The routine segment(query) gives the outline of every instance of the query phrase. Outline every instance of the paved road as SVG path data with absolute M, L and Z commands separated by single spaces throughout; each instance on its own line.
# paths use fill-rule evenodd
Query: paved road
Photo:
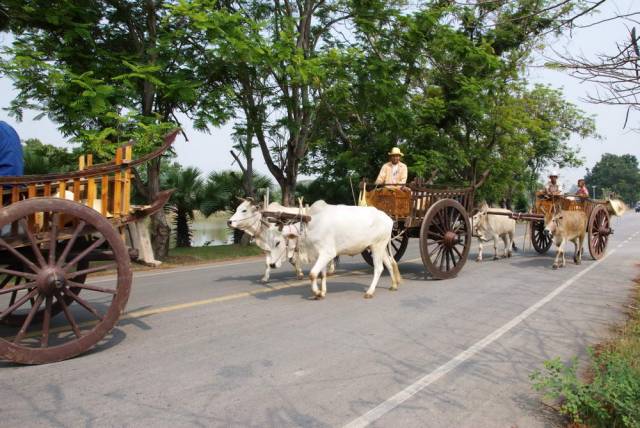
M 548 426 L 557 422 L 539 403 L 539 397 L 531 390 L 528 375 L 546 359 L 558 356 L 567 359 L 608 335 L 612 325 L 624 319 L 623 306 L 628 302 L 640 252 L 640 216 L 632 213 L 617 221 L 607 257 L 598 263 L 588 259 L 580 266 L 571 265 L 553 272 L 551 256 L 539 256 L 529 249 L 508 260 L 468 263 L 457 279 L 443 281 L 425 280 L 415 240 L 400 266 L 405 280 L 398 292 L 388 292 L 389 276 L 384 276 L 373 300 L 363 300 L 363 292 L 370 279 L 369 268 L 358 258 L 344 258 L 337 276 L 329 280 L 327 299 L 311 302 L 307 283 L 293 280 L 289 270 L 277 272 L 268 288 L 258 283 L 263 268 L 258 260 L 137 274 L 126 316 L 105 342 L 89 353 L 69 361 L 42 366 L 22 367 L 0 362 L 0 424 L 4 427 L 64 426 L 228 426 L 232 427 L 345 426 L 413 427 Z

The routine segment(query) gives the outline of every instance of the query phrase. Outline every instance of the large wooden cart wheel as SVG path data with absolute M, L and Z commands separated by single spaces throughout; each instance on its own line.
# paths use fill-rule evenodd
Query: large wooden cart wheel
M 391 242 L 389 243 L 391 244 L 390 248 L 392 255 L 396 261 L 400 261 L 406 250 L 409 242 L 409 237 L 406 232 L 406 229 L 400 224 L 394 221 L 394 226 L 392 230 Z M 361 253 L 364 260 L 371 266 L 373 266 L 373 261 L 370 249 L 366 249 Z
M 538 253 L 543 254 L 548 251 L 552 244 L 552 236 L 544 233 L 545 227 L 544 220 L 535 220 L 531 222 L 531 241 L 534 248 Z
M 31 298 L 21 307 L 5 317 L 0 323 L 1 324 L 17 327 L 21 327 L 28 316 L 37 299 Z M 17 275 L 5 274 L 3 279 L 0 282 L 0 293 L 2 288 L 7 289 L 24 284 L 24 277 Z M 45 308 L 42 304 L 33 317 L 32 323 L 37 324 L 41 324 L 44 318 Z M 52 317 L 62 312 L 63 308 L 59 301 L 56 301 L 52 304 L 50 317 Z M 6 266 L 7 271 L 21 272 L 28 269 L 23 263 Z M 73 270 L 80 271 L 87 269 L 90 264 L 85 260 L 80 260 Z M 14 304 L 20 290 L 11 292 L 9 300 L 10 304 Z M 63 295 L 62 298 L 68 306 L 75 300 L 67 295 Z M 84 284 L 87 275 L 82 275 L 74 279 L 75 282 Z M 78 287 L 71 287 L 71 291 L 77 295 L 83 290 Z M 59 249 L 60 253 L 63 250 Z
M 29 307 L 20 326 L 0 326 L 0 358 L 19 363 L 32 364 L 48 363 L 71 358 L 93 347 L 114 327 L 128 300 L 132 277 L 128 252 L 119 233 L 107 219 L 94 210 L 76 202 L 55 198 L 33 198 L 18 202 L 0 210 L 0 228 L 4 233 L 16 222 L 19 234 L 0 237 L 0 257 L 6 267 L 0 267 L 0 275 L 7 277 L 20 277 L 21 281 L 9 281 L 0 287 L 0 321 L 12 317 L 18 320 L 22 315 L 25 307 Z M 109 286 L 99 285 L 89 274 L 112 269 L 116 270 L 115 284 Z M 40 216 L 44 224 L 39 233 L 32 233 L 30 226 L 36 216 Z M 89 268 L 90 260 L 111 259 Z M 60 306 L 63 315 L 55 316 L 55 306 Z M 83 297 L 78 296 L 77 289 L 81 289 Z M 41 316 L 41 324 L 37 322 L 36 316 Z
M 587 229 L 588 235 L 588 244 L 590 255 L 596 260 L 601 259 L 605 253 L 611 231 L 609 213 L 605 207 L 601 205 L 595 205 L 589 217 Z
M 420 251 L 424 266 L 435 279 L 447 279 L 456 276 L 466 262 L 471 244 L 471 227 L 467 212 L 459 202 L 451 199 L 441 199 L 431 206 L 423 220 L 420 232 Z

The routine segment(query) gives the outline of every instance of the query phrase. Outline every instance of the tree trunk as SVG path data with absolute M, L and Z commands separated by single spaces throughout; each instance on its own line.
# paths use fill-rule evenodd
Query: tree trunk
M 183 210 L 178 209 L 176 212 L 175 224 L 176 230 L 176 247 L 191 247 L 191 234 L 188 213 Z
M 165 259 L 168 255 L 171 229 L 168 224 L 164 210 L 160 210 L 151 216 L 151 233 L 152 245 L 156 259 L 161 260 Z M 147 168 L 148 172 L 148 192 L 150 201 L 154 200 L 160 191 L 160 169 L 161 161 L 159 157 L 148 162 Z
M 236 244 L 241 244 L 241 243 L 244 233 L 242 230 L 237 229 L 233 229 L 233 243 Z
M 247 197 L 255 197 L 255 190 L 253 184 L 253 164 L 252 149 L 253 133 L 249 130 L 247 133 L 247 138 L 245 144 L 244 150 L 244 154 L 246 162 L 246 167 L 243 176 L 243 186 Z
M 289 150 L 287 161 L 287 166 L 285 170 L 285 176 L 280 185 L 282 193 L 283 205 L 286 206 L 296 206 L 296 188 L 299 162 L 293 150 Z

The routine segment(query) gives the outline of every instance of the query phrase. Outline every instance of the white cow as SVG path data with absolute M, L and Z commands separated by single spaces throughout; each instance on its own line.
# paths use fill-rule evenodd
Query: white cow
M 300 234 L 298 246 L 301 261 L 314 261 L 310 274 L 312 291 L 316 299 L 320 299 L 326 296 L 326 265 L 337 256 L 344 255 L 358 255 L 367 248 L 371 250 L 374 267 L 374 274 L 373 279 L 365 294 L 365 298 L 372 298 L 384 266 L 390 272 L 392 284 L 390 290 L 396 290 L 401 281 L 401 277 L 396 261 L 390 256 L 388 251 L 393 225 L 392 219 L 382 212 L 372 207 L 366 207 L 339 205 L 329 205 L 322 201 L 318 201 L 310 207 L 309 213 L 311 220 Z M 272 249 L 272 258 L 278 260 L 283 259 L 282 253 L 288 249 L 290 257 L 291 246 L 280 246 Z M 320 291 L 317 282 L 319 274 L 322 278 Z
M 301 266 L 301 260 L 296 257 L 287 257 L 287 253 L 283 254 L 279 251 L 277 257 L 271 257 L 281 244 L 284 247 L 288 243 L 295 246 L 299 229 L 296 225 L 286 226 L 281 230 L 274 225 L 267 223 L 262 217 L 262 210 L 250 200 L 244 200 L 237 208 L 234 214 L 228 221 L 228 226 L 234 228 L 241 230 L 253 237 L 257 246 L 264 251 L 266 256 L 265 265 L 265 272 L 261 280 L 265 283 L 269 281 L 271 269 L 279 268 L 286 258 L 294 267 L 298 279 L 302 279 L 304 276 Z M 299 214 L 299 208 L 285 207 L 277 203 L 272 203 L 267 206 L 267 211 L 278 212 L 284 212 L 292 214 Z M 335 264 L 333 260 L 329 264 L 329 274 L 335 273 Z M 306 209 L 302 212 L 306 213 Z
M 493 239 L 494 255 L 493 260 L 498 260 L 498 241 L 501 237 L 504 243 L 504 257 L 511 257 L 512 253 L 512 249 L 517 250 L 514 243 L 515 227 L 516 223 L 515 220 L 503 215 L 494 215 L 488 214 L 489 207 L 486 203 L 481 206 L 481 210 L 472 217 L 472 234 L 478 238 L 479 243 L 477 261 L 482 261 L 483 257 L 483 242 L 487 242 Z M 509 213 L 509 210 L 497 208 L 491 208 L 492 211 Z

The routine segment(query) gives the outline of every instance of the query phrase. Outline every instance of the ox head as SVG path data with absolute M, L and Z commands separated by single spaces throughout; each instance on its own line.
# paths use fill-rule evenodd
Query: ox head
M 249 199 L 241 199 L 242 201 L 231 218 L 228 220 L 227 224 L 229 227 L 246 231 L 256 227 L 261 222 L 261 213 L 259 208 Z
M 543 206 L 541 211 L 545 214 L 544 222 L 545 226 L 544 233 L 549 236 L 553 236 L 561 225 L 563 218 L 562 211 L 558 209 L 553 205 L 551 209 L 547 211 Z
M 487 213 L 489 207 L 485 201 L 481 206 L 478 212 L 474 215 L 473 215 L 471 220 L 472 226 L 472 235 L 482 239 L 484 238 L 483 224 L 486 222 L 488 214 Z
M 280 227 L 270 226 L 264 234 L 266 261 L 271 268 L 277 268 L 281 267 L 282 263 L 287 260 L 294 260 L 296 243 L 297 236 L 289 231 Z

